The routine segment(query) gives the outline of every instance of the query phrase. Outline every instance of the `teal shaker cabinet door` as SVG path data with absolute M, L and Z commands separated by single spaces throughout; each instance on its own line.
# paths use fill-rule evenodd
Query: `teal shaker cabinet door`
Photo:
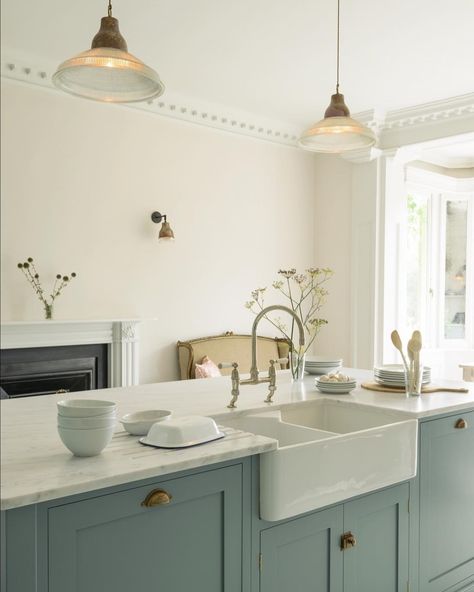
M 343 514 L 342 505 L 337 507 L 312 514 L 268 529 L 261 532 L 261 549 L 260 592 L 342 592 L 342 554 L 339 547 L 339 541 L 343 526 Z
M 420 592 L 441 592 L 460 582 L 474 580 L 474 411 L 427 422 L 421 425 L 420 473 Z
M 49 592 L 240 592 L 242 577 L 242 465 L 234 465 L 229 467 L 160 482 L 155 486 L 141 487 L 51 508 L 49 514 Z M 148 507 L 142 503 L 151 494 L 154 506 Z
M 352 534 L 355 540 L 355 546 L 350 545 L 344 552 L 344 592 L 406 592 L 408 581 L 408 543 L 409 521 L 408 505 L 409 497 L 409 484 L 404 484 L 386 490 L 365 496 L 344 505 L 344 532 Z

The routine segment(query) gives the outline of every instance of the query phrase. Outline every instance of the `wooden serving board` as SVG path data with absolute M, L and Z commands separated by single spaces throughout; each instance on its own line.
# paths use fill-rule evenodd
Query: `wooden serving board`
M 379 384 L 375 382 L 365 382 L 361 383 L 361 387 L 370 390 L 382 392 L 397 393 L 404 393 L 404 387 L 387 387 Z M 441 387 L 433 385 L 434 386 L 426 386 L 422 387 L 422 393 L 447 392 L 468 393 L 470 389 L 464 388 Z

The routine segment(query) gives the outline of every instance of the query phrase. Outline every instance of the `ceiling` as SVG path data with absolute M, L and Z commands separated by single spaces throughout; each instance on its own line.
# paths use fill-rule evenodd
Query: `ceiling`
M 474 168 L 474 139 L 459 139 L 455 142 L 444 146 L 426 150 L 419 157 L 420 160 L 439 166 L 451 169 L 470 168 Z
M 303 127 L 322 116 L 335 85 L 335 44 L 336 0 L 114 0 L 114 11 L 131 52 L 156 69 L 170 92 L 200 101 L 205 101 Z M 401 108 L 472 92 L 474 88 L 474 71 L 472 67 L 472 29 L 474 21 L 474 2 L 470 0 L 391 0 L 341 0 L 341 89 L 353 113 L 375 108 L 383 111 Z M 99 25 L 100 17 L 106 14 L 106 0 L 2 0 L 2 50 L 16 56 L 56 64 L 87 48 Z

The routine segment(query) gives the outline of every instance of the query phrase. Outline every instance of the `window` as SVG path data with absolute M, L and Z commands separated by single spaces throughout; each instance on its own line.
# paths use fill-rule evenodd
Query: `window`
M 436 366 L 438 370 L 435 375 L 452 378 L 460 378 L 459 364 L 474 356 L 474 193 L 465 191 L 436 191 L 431 184 L 409 183 L 405 186 L 407 191 L 402 235 L 405 239 L 400 241 L 399 298 L 401 304 L 399 312 L 399 326 L 405 326 L 410 333 L 416 328 L 423 332 L 425 353 L 429 363 Z
M 444 284 L 444 339 L 452 340 L 466 339 L 466 284 L 467 262 L 467 240 L 468 200 L 450 199 L 443 202 L 443 218 L 445 227 L 443 244 L 445 249 L 444 258 L 445 263 Z

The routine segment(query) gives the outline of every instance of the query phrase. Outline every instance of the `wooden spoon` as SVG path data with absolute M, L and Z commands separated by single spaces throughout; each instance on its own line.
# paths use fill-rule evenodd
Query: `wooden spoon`
M 403 352 L 402 342 L 398 332 L 397 330 L 393 330 L 391 334 L 391 339 L 392 343 L 396 349 L 400 352 L 406 370 L 408 371 L 408 366 L 407 361 Z
M 422 348 L 422 342 L 421 335 L 420 331 L 414 331 L 408 345 L 409 352 L 411 351 L 413 355 L 414 363 L 414 368 L 415 376 L 418 376 L 419 372 L 420 358 L 420 352 Z

